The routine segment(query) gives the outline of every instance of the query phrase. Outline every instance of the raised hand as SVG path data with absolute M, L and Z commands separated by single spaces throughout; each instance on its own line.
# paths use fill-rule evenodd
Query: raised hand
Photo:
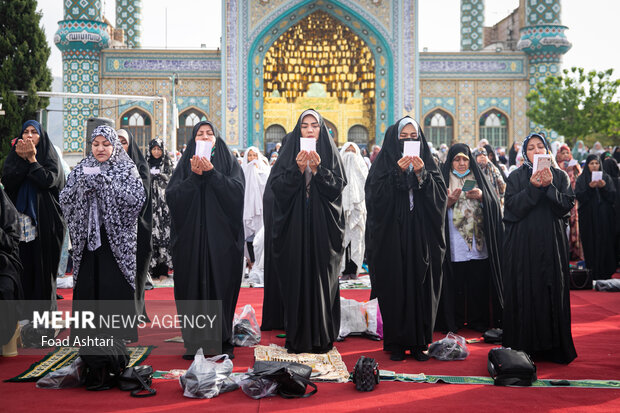
M 190 159 L 191 170 L 192 172 L 197 174 L 198 175 L 202 175 L 203 170 L 200 163 L 200 157 L 199 157 L 195 155 Z
M 540 179 L 541 177 L 541 187 L 545 187 L 549 186 L 552 182 L 553 178 L 553 176 L 549 168 L 547 168 L 543 170 L 542 169 Z
M 534 186 L 538 188 L 540 188 L 542 185 L 542 180 L 541 175 L 542 171 L 535 171 L 537 172 L 533 173 L 530 179 L 530 183 Z
M 481 200 L 482 198 L 482 192 L 480 188 L 474 188 L 466 193 L 466 198 L 470 199 Z
M 447 202 L 448 207 L 451 207 L 456 203 L 460 196 L 462 191 L 461 188 L 457 188 L 451 192 L 449 188 L 448 191 L 448 204 Z
M 321 162 L 321 159 L 318 153 L 314 151 L 311 151 L 308 156 L 309 160 L 309 166 L 312 172 L 312 173 L 316 173 L 317 169 Z
M 424 167 L 424 162 L 421 158 L 417 156 L 413 156 L 412 158 L 411 156 L 414 172 L 419 173 Z
M 397 161 L 398 165 L 403 172 L 408 169 L 409 166 L 412 162 L 412 157 L 408 156 L 403 156 L 402 158 Z
M 213 169 L 214 167 L 212 163 L 206 158 L 205 157 L 201 157 L 200 159 L 199 157 L 199 162 L 201 169 L 205 172 L 207 172 Z
M 303 174 L 305 170 L 308 165 L 309 158 L 309 154 L 307 151 L 303 150 L 298 153 L 296 160 L 299 169 L 302 174 Z

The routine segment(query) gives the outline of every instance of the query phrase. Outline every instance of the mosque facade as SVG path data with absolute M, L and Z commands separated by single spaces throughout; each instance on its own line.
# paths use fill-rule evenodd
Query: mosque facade
M 461 0 L 461 50 L 453 53 L 433 53 L 418 49 L 418 0 L 222 0 L 222 41 L 220 50 L 197 50 L 141 49 L 141 0 L 116 0 L 116 20 L 113 24 L 102 16 L 100 0 L 64 0 L 64 17 L 54 38 L 63 56 L 63 91 L 76 93 L 136 96 L 159 96 L 161 100 L 121 99 L 64 99 L 63 150 L 69 157 L 83 154 L 87 118 L 104 117 L 115 121 L 116 126 L 130 129 L 143 149 L 153 137 L 165 138 L 169 148 L 180 148 L 191 136 L 192 125 L 204 119 L 215 122 L 229 146 L 243 148 L 252 145 L 268 150 L 293 128 L 300 112 L 310 107 L 320 110 L 332 135 L 339 145 L 350 140 L 362 145 L 381 143 L 387 127 L 406 114 L 420 121 L 428 139 L 434 144 L 464 142 L 472 145 L 485 137 L 495 146 L 507 146 L 540 127 L 528 121 L 526 95 L 543 78 L 560 72 L 561 57 L 570 47 L 561 24 L 561 0 L 520 0 L 519 7 L 495 26 L 484 27 L 484 0 Z M 558 137 L 553 131 L 544 131 L 552 140 Z

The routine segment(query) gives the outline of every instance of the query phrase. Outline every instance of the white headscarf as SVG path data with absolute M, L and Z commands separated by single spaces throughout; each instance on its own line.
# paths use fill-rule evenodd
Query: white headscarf
M 305 111 L 304 111 L 301 116 L 300 118 L 303 122 L 304 117 L 308 115 L 310 115 L 314 117 L 319 124 L 321 118 L 317 112 L 313 110 L 309 109 Z
M 400 134 L 406 125 L 409 124 L 413 125 L 417 132 L 419 136 L 420 134 L 420 128 L 419 124 L 415 120 L 410 117 L 407 116 L 402 119 L 401 120 L 398 127 L 398 135 L 401 135 Z
M 365 250 L 365 228 L 367 212 L 365 202 L 365 195 L 364 188 L 368 172 L 368 168 L 362 156 L 358 145 L 352 142 L 348 142 L 343 145 L 340 152 L 344 168 L 347 178 L 347 184 L 344 189 L 342 195 L 342 205 L 345 216 L 345 231 L 343 244 L 345 248 L 350 242 L 351 246 L 351 260 L 357 264 L 358 269 L 361 269 Z M 343 260 L 341 266 L 341 271 L 344 271 L 346 255 L 343 255 Z M 354 147 L 355 152 L 347 152 L 348 147 Z
M 252 146 L 245 151 L 242 163 L 242 167 L 245 177 L 244 211 L 243 216 L 245 239 L 255 235 L 263 225 L 263 196 L 264 190 L 270 171 L 270 166 L 265 156 L 256 147 Z M 248 163 L 248 155 L 251 150 L 258 155 L 258 159 L 252 161 Z

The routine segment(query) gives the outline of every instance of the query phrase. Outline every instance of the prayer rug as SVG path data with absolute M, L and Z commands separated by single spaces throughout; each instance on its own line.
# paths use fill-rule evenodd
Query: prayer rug
M 254 356 L 256 361 L 271 361 L 294 362 L 306 365 L 312 367 L 312 373 L 311 380 L 343 383 L 348 381 L 350 374 L 340 354 L 334 346 L 329 352 L 323 354 L 305 353 L 296 354 L 294 353 L 288 353 L 287 349 L 273 344 L 268 346 L 258 345 L 254 347 Z
M 471 376 L 448 376 L 426 375 L 424 373 L 414 374 L 398 374 L 392 371 L 380 370 L 380 379 L 383 381 L 393 381 L 423 383 L 434 383 L 461 384 L 494 385 L 494 381 L 491 377 Z M 620 388 L 620 381 L 614 380 L 571 380 L 539 379 L 532 383 L 531 387 L 563 387 L 586 388 L 605 388 L 616 389 Z
M 7 382 L 34 382 L 41 378 L 50 372 L 54 371 L 71 364 L 78 356 L 79 347 L 58 347 L 47 355 L 41 360 L 31 365 L 29 369 L 15 377 L 5 381 Z M 129 353 L 130 357 L 127 367 L 138 365 L 147 357 L 155 346 L 143 346 L 129 347 L 128 345 L 127 349 Z

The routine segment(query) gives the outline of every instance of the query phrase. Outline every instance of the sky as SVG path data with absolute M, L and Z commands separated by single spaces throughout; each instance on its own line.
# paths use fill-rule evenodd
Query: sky
M 198 48 L 204 43 L 209 50 L 219 48 L 221 33 L 221 0 L 142 0 L 142 47 L 179 49 Z M 562 0 L 562 23 L 570 28 L 564 33 L 573 46 L 563 59 L 563 67 L 579 66 L 589 70 L 605 70 L 613 67 L 615 79 L 620 76 L 620 48 L 618 44 L 618 17 L 620 13 L 620 0 Z M 419 0 L 419 49 L 427 48 L 429 52 L 459 51 L 460 41 L 459 30 L 460 0 Z M 53 37 L 63 16 L 63 0 L 38 0 L 38 9 L 43 12 L 42 24 L 52 50 L 49 63 L 53 76 L 62 77 L 62 64 L 60 52 L 53 43 Z M 520 0 L 485 0 L 485 26 L 491 26 L 517 8 Z M 110 22 L 115 23 L 115 0 L 102 0 L 104 13 Z

